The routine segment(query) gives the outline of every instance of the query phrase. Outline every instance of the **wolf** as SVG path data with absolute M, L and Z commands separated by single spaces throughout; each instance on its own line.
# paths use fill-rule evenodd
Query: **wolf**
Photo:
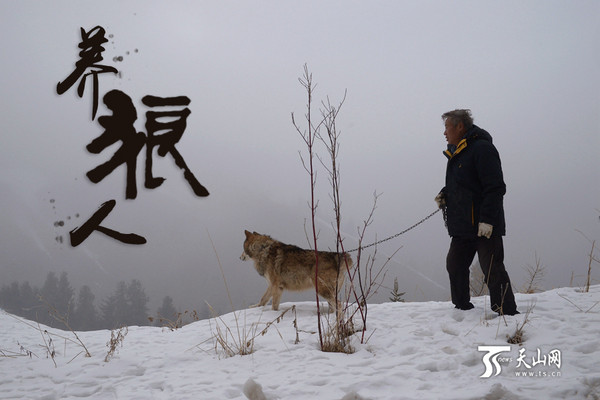
M 315 275 L 316 263 L 315 252 L 277 241 L 269 236 L 245 230 L 246 238 L 243 245 L 243 252 L 240 259 L 245 260 L 252 259 L 257 272 L 267 280 L 269 286 L 257 305 L 250 306 L 255 307 L 264 306 L 272 297 L 272 310 L 278 310 L 283 290 L 301 291 L 315 288 Z M 352 258 L 346 253 L 318 251 L 318 294 L 329 302 L 329 312 L 340 308 L 336 298 L 344 283 L 346 270 L 352 267 L 353 263 Z

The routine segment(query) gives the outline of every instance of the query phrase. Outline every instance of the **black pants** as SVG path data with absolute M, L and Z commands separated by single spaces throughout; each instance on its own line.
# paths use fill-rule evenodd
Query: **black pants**
M 468 309 L 470 305 L 470 273 L 469 269 L 476 252 L 490 294 L 491 310 L 508 315 L 514 315 L 517 311 L 516 305 L 509 277 L 504 266 L 504 253 L 502 236 L 493 236 L 489 239 L 481 237 L 471 238 L 465 238 L 453 237 L 447 257 L 447 270 L 449 274 L 452 302 L 457 308 Z

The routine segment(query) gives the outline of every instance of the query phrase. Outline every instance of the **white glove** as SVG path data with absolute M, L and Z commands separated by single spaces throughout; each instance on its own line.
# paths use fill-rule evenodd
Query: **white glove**
M 440 209 L 445 207 L 446 206 L 445 197 L 443 192 L 440 192 L 434 199 Z
M 490 239 L 490 238 L 492 234 L 493 226 L 489 224 L 481 222 L 480 221 L 478 228 L 478 236 L 481 237 L 486 237 L 484 238 Z

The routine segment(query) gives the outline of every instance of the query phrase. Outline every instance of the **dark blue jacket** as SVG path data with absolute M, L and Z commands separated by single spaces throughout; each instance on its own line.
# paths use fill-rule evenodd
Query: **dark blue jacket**
M 445 186 L 442 190 L 445 196 L 447 217 L 447 224 L 449 235 L 453 237 L 473 237 L 477 235 L 479 222 L 484 222 L 493 226 L 492 236 L 505 235 L 505 222 L 503 206 L 503 197 L 506 192 L 506 186 L 504 182 L 499 153 L 493 144 L 491 134 L 473 124 L 455 149 L 451 145 L 444 153 L 448 159 L 446 174 Z

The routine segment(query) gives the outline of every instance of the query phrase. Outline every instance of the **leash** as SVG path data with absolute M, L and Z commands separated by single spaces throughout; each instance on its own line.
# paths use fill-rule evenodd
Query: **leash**
M 445 208 L 441 209 L 439 208 L 418 222 L 406 229 L 394 235 L 382 240 L 373 243 L 365 246 L 361 246 L 357 248 L 345 252 L 350 253 L 356 251 L 360 249 L 365 249 L 387 241 L 402 235 L 415 228 L 429 219 L 434 215 L 440 211 L 443 211 L 444 221 L 446 221 L 446 212 Z

